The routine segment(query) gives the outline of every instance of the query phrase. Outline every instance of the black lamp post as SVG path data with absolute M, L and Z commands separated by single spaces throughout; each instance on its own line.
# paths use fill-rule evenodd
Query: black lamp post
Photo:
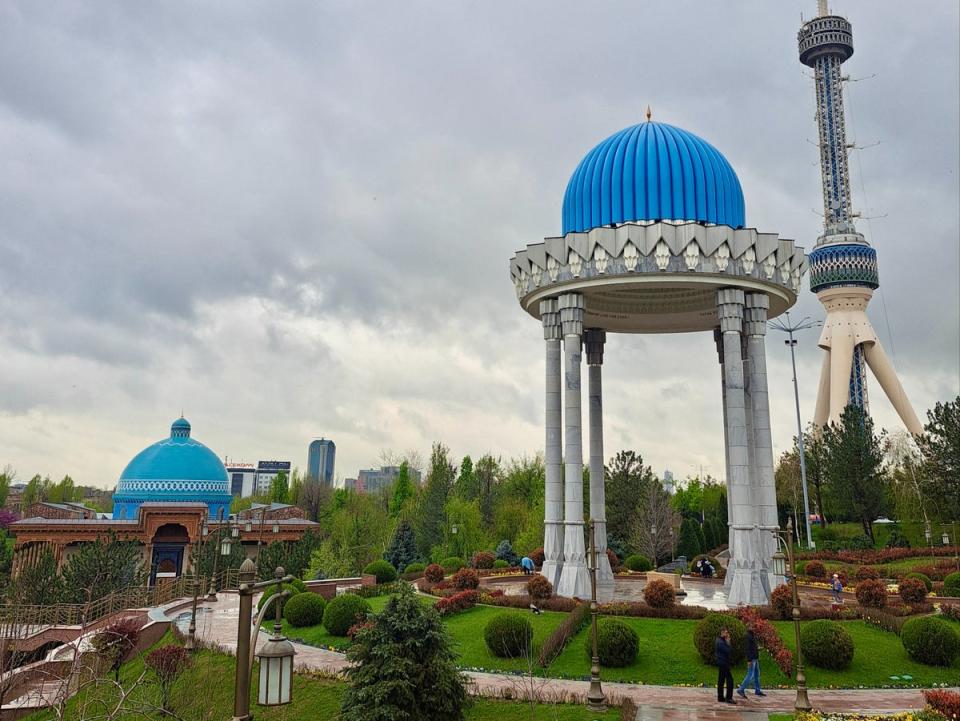
M 795 703 L 795 709 L 799 711 L 808 711 L 812 708 L 808 696 L 802 658 L 800 623 L 800 605 L 795 568 L 793 542 L 793 525 L 792 518 L 788 518 L 785 532 L 777 531 L 772 531 L 779 544 L 786 540 L 787 555 L 786 560 L 779 548 L 772 558 L 772 564 L 775 575 L 783 576 L 790 585 L 792 593 L 792 616 L 794 623 L 796 647 L 796 677 L 797 693 Z M 789 563 L 789 569 L 784 566 Z
M 597 620 L 598 610 L 596 588 L 597 562 L 595 536 L 595 522 L 591 519 L 589 523 L 590 538 L 589 553 L 589 567 L 591 582 L 591 625 L 592 647 L 590 687 L 587 696 L 587 708 L 595 712 L 605 712 L 607 708 L 605 695 L 602 689 L 600 678 L 600 665 L 598 651 Z

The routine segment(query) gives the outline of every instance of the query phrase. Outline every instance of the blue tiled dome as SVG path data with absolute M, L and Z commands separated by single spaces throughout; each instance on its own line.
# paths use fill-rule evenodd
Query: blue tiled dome
M 744 202 L 740 183 L 730 163 L 709 143 L 687 131 L 666 124 L 648 121 L 622 130 L 601 142 L 584 157 L 570 178 L 563 202 L 563 234 L 573 231 L 587 231 L 595 227 L 632 221 L 682 220 L 743 227 L 745 222 Z
M 221 511 L 227 515 L 231 500 L 226 470 L 219 458 L 206 446 L 190 437 L 191 427 L 187 419 L 181 418 L 172 423 L 170 436 L 144 449 L 131 460 L 121 474 L 114 497 L 114 519 L 135 519 L 140 504 L 154 501 L 177 502 L 203 502 L 209 504 L 211 516 L 217 517 Z

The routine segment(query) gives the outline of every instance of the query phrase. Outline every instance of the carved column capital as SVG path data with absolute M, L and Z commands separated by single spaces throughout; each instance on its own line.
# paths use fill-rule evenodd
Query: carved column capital
M 540 311 L 544 335 L 544 340 L 560 340 L 562 337 L 560 320 L 559 316 L 557 299 L 552 298 L 544 300 L 540 302 Z
M 734 288 L 725 288 L 718 291 L 717 295 L 718 311 L 721 333 L 741 333 L 743 320 L 745 298 L 742 290 Z
M 583 320 L 585 312 L 585 303 L 583 295 L 579 293 L 570 293 L 559 296 L 558 301 L 559 314 L 563 335 L 568 336 L 575 335 L 579 337 L 583 335 Z
M 602 365 L 603 361 L 604 348 L 606 337 L 606 332 L 601 329 L 586 329 L 584 336 L 584 341 L 586 349 L 588 365 Z
M 769 304 L 769 299 L 765 293 L 747 293 L 745 297 L 745 333 L 749 336 L 762 336 L 766 334 L 766 327 Z

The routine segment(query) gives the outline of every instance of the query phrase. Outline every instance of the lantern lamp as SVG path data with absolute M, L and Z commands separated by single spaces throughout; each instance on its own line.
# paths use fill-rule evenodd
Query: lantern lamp
M 229 556 L 231 552 L 231 547 L 232 543 L 229 537 L 222 539 L 220 546 L 220 552 L 222 556 Z
M 774 575 L 786 578 L 786 559 L 782 551 L 778 550 L 772 555 L 772 568 Z
M 262 706 L 276 706 L 290 703 L 291 699 L 293 660 L 295 651 L 291 643 L 285 638 L 277 634 L 268 640 L 256 655 L 260 663 L 259 676 L 258 704 Z

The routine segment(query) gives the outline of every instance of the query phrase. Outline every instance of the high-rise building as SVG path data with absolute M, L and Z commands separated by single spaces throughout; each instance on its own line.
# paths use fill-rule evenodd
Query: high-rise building
M 307 473 L 308 478 L 327 486 L 332 486 L 334 477 L 336 446 L 332 440 L 322 438 L 313 440 L 309 445 L 308 450 Z
M 375 493 L 384 488 L 388 487 L 395 482 L 401 470 L 401 466 L 384 466 L 378 469 L 360 469 L 355 484 L 355 490 L 360 492 Z M 415 485 L 420 485 L 420 471 L 409 469 L 409 475 L 411 482 Z
M 906 427 L 913 434 L 922 433 L 922 427 L 887 356 L 865 312 L 874 290 L 879 287 L 877 253 L 854 225 L 848 164 L 848 145 L 845 129 L 842 63 L 853 55 L 852 26 L 846 19 L 830 13 L 826 0 L 818 0 L 818 16 L 804 24 L 798 34 L 800 62 L 814 70 L 824 213 L 824 231 L 809 256 L 810 287 L 825 308 L 827 316 L 818 345 L 825 350 L 814 417 L 815 426 L 838 421 L 847 405 L 854 405 L 868 412 L 866 369 L 868 365 Z

